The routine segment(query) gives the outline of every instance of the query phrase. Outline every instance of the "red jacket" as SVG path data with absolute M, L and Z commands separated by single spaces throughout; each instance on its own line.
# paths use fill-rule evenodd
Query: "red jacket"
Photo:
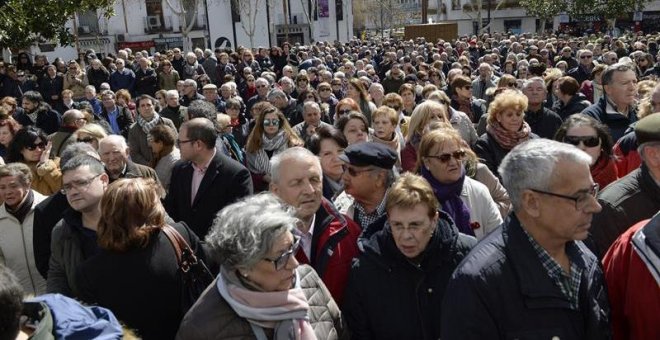
M 411 142 L 406 142 L 405 147 L 401 151 L 401 163 L 403 172 L 415 172 L 416 168 L 417 158 L 417 151 Z
M 634 132 L 628 132 L 616 142 L 613 148 L 613 153 L 615 157 L 615 162 L 617 169 L 618 176 L 621 178 L 636 169 L 641 165 L 641 158 L 637 151 L 638 143 Z
M 610 248 L 603 260 L 604 272 L 607 283 L 611 309 L 613 332 L 615 340 L 630 339 L 660 339 L 660 287 L 645 264 L 640 258 L 631 241 L 636 232 L 646 226 L 649 220 L 645 220 L 636 224 L 620 236 Z
M 338 212 L 331 202 L 323 197 L 321 205 L 316 214 L 312 239 L 312 260 L 308 259 L 301 247 L 296 254 L 296 259 L 301 263 L 311 265 L 317 272 L 339 306 L 341 305 L 353 259 L 359 255 L 357 240 L 361 233 L 361 229 L 358 224 L 346 216 Z

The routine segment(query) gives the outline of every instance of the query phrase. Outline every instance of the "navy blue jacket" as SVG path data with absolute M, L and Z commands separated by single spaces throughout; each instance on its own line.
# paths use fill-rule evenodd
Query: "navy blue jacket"
M 410 261 L 398 250 L 389 227 L 385 227 L 363 243 L 364 251 L 354 263 L 345 292 L 343 311 L 352 334 L 352 339 L 440 339 L 441 302 L 448 282 L 454 270 L 476 243 L 476 238 L 459 233 L 451 219 L 444 213 L 440 212 L 440 218 L 433 235 L 423 253 L 421 263 L 417 265 Z
M 583 253 L 580 259 L 584 268 L 579 291 L 579 311 L 569 309 L 570 302 L 548 275 L 516 216 L 512 213 L 503 224 L 484 239 L 475 247 L 455 271 L 445 293 L 442 309 L 451 312 L 441 314 L 442 340 L 499 339 L 551 339 L 555 336 L 563 340 L 600 340 L 611 339 L 610 310 L 603 274 L 597 259 L 581 241 L 574 241 Z
M 637 111 L 635 107 L 631 107 L 628 118 L 620 114 L 606 114 L 606 96 L 603 96 L 597 103 L 593 104 L 582 111 L 582 114 L 587 115 L 608 126 L 612 137 L 615 141 L 622 137 L 630 125 L 636 121 L 637 121 Z
M 132 95 L 135 86 L 136 78 L 135 73 L 126 66 L 122 71 L 116 71 L 110 75 L 110 84 L 112 91 L 116 92 L 119 90 L 124 89 L 128 90 Z

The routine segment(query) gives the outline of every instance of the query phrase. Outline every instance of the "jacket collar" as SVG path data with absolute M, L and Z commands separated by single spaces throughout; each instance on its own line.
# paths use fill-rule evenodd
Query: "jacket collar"
M 551 280 L 522 228 L 522 227 L 514 212 L 507 217 L 502 229 L 502 236 L 505 246 L 505 253 L 508 260 L 510 262 L 515 275 L 520 286 L 520 290 L 526 301 L 526 305 L 530 308 L 546 308 L 550 307 L 561 308 L 570 308 L 570 303 L 553 281 Z M 587 257 L 589 252 L 585 250 L 585 246 L 581 246 L 582 252 L 582 260 L 585 265 L 585 273 L 589 272 L 595 260 Z

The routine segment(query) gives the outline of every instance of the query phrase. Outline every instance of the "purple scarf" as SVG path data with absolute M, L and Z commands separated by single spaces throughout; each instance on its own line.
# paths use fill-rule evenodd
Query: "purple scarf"
M 425 166 L 421 166 L 421 174 L 430 184 L 437 198 L 440 202 L 442 206 L 442 210 L 452 217 L 459 231 L 465 234 L 473 236 L 475 235 L 470 224 L 470 210 L 464 203 L 460 197 L 465 179 L 465 169 L 462 167 L 462 175 L 456 182 L 449 184 L 440 183 L 430 172 Z

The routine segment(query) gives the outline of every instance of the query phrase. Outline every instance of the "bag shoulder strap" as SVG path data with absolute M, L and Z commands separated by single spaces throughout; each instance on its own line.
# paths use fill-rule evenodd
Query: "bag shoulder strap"
M 198 261 L 198 260 L 188 243 L 178 231 L 174 228 L 168 225 L 162 228 L 165 233 L 170 241 L 173 245 L 177 253 L 177 258 L 180 268 L 183 272 L 187 272 L 190 268 L 191 265 L 195 265 Z
M 168 239 L 174 248 L 177 259 L 177 262 L 180 266 L 182 259 L 182 250 L 178 241 L 178 239 L 176 236 L 180 236 L 176 230 L 172 227 L 168 225 L 166 225 L 161 228 L 161 230 L 165 235 Z

